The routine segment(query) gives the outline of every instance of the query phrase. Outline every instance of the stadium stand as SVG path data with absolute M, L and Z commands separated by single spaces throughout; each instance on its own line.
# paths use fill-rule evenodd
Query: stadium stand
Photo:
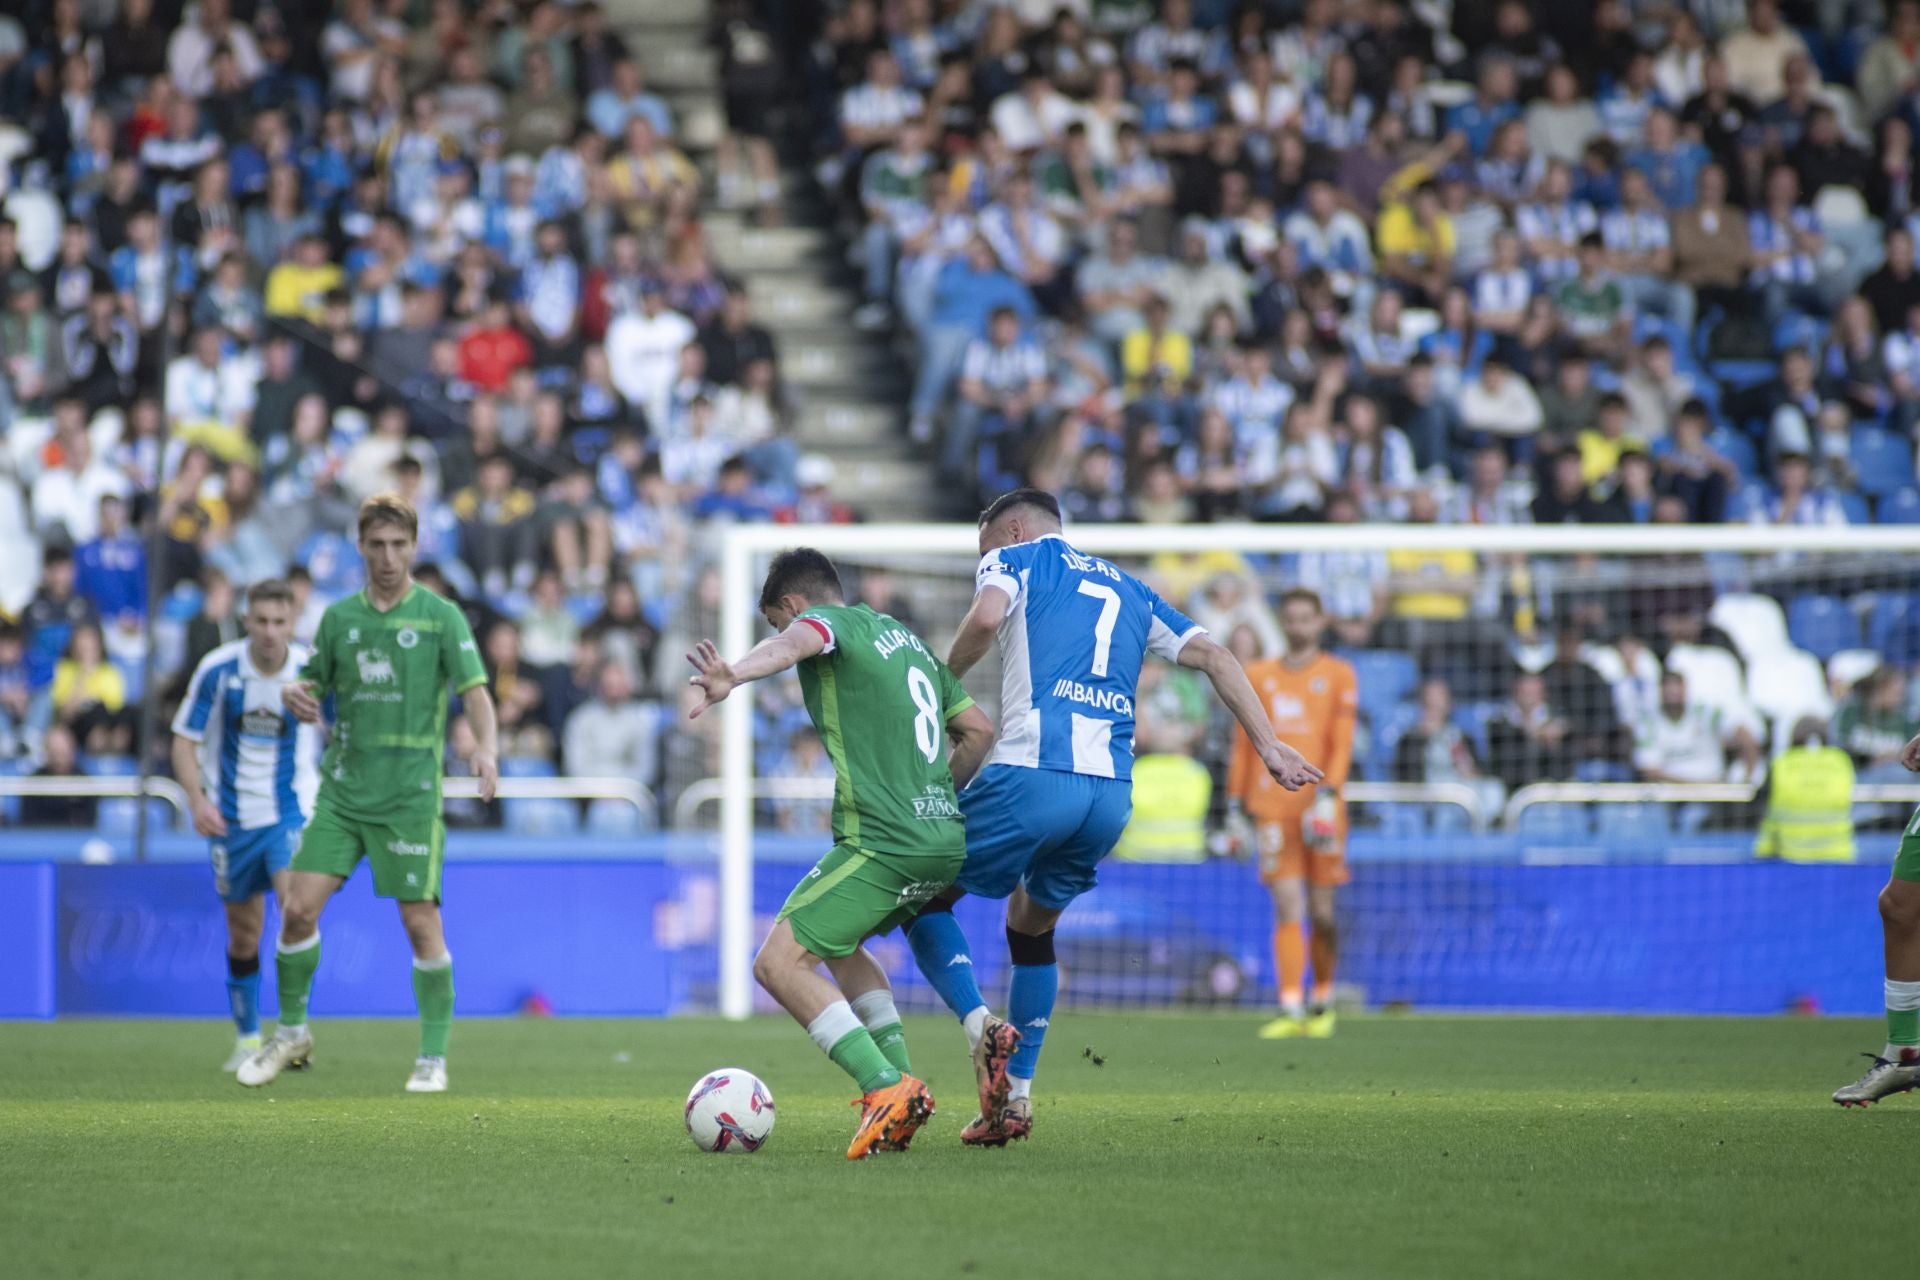
M 1058 489 L 1075 520 L 1831 525 L 1920 521 L 1912 435 L 1920 418 L 1920 94 L 1914 87 L 1917 0 L 1531 6 L 1512 0 L 1162 0 L 719 0 L 714 4 L 33 1 L 0 14 L 0 438 L 0 752 L 15 769 L 126 770 L 148 669 L 163 713 L 194 659 L 234 633 L 235 587 L 292 571 L 309 630 L 326 601 L 358 586 L 348 516 L 366 492 L 399 486 L 421 507 L 428 582 L 462 600 L 481 638 L 521 776 L 580 771 L 577 724 L 638 724 L 620 769 L 672 800 L 716 769 L 713 737 L 677 719 L 680 651 L 715 620 L 710 532 L 725 522 L 955 514 L 1020 481 Z M 1659 588 L 1556 579 L 1551 565 L 1474 564 L 1458 616 L 1403 582 L 1442 563 L 1279 558 L 1228 566 L 1262 603 L 1295 579 L 1324 591 L 1368 702 L 1363 771 L 1385 778 L 1426 676 L 1445 680 L 1489 782 L 1633 771 L 1633 722 L 1663 670 L 1685 671 L 1692 696 L 1736 716 L 1824 714 L 1856 697 L 1821 664 L 1865 645 L 1902 668 L 1920 656 L 1912 581 L 1891 565 L 1677 563 Z M 630 810 L 528 798 L 452 816 L 533 833 L 628 829 Z M 761 701 L 762 771 L 800 776 L 820 766 L 785 693 Z M 946 627 L 949 600 L 868 568 L 859 591 Z M 1532 726 L 1543 710 L 1589 722 L 1576 750 L 1546 749 Z M 762 816 L 790 832 L 821 822 L 819 806 L 783 801 Z M 1204 581 L 1169 569 L 1161 585 L 1200 614 Z M 1585 810 L 1538 807 L 1536 829 L 1584 829 Z M 1544 703 L 1515 673 L 1546 673 Z

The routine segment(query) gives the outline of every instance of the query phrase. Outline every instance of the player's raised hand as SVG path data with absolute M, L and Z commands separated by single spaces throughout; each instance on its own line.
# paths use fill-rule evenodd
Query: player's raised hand
M 220 838 L 228 834 L 227 824 L 219 809 L 203 794 L 192 806 L 193 825 L 196 832 L 205 838 Z
M 1276 742 L 1261 751 L 1262 762 L 1275 782 L 1291 792 L 1318 781 L 1324 776 L 1323 771 L 1309 762 L 1297 751 L 1283 743 Z
M 292 681 L 283 686 L 282 693 L 283 706 L 299 721 L 309 724 L 319 723 L 320 715 L 320 703 L 314 692 L 313 681 Z
M 686 657 L 698 674 L 690 678 L 689 683 L 703 691 L 704 701 L 689 712 L 689 719 L 697 719 L 705 710 L 724 700 L 739 682 L 730 665 L 722 659 L 715 645 L 710 641 L 702 641 Z
M 1901 763 L 1908 771 L 1920 773 L 1920 736 L 1916 736 L 1906 744 L 1901 755 Z

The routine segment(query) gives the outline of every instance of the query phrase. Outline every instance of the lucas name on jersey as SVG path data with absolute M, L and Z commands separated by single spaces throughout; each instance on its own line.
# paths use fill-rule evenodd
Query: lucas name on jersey
M 1122 580 L 1122 575 L 1116 567 L 1100 559 L 1084 555 L 1069 548 L 1061 551 L 1061 560 L 1073 571 L 1084 573 L 1097 573 L 1117 582 Z

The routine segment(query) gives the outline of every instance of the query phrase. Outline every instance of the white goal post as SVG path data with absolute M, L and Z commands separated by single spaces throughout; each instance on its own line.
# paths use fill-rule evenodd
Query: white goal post
M 1740 525 L 1700 526 L 1464 526 L 1241 524 L 1078 525 L 1068 532 L 1076 548 L 1108 557 L 1226 551 L 1260 554 L 1320 551 L 1454 550 L 1487 553 L 1562 555 L 1588 553 L 1618 555 L 1805 552 L 1896 557 L 1920 553 L 1920 526 L 1785 527 Z M 830 555 L 945 555 L 970 563 L 977 554 L 977 529 L 967 524 L 872 525 L 733 525 L 721 531 L 721 650 L 731 659 L 753 646 L 758 629 L 756 569 L 762 558 L 787 547 L 810 545 Z M 754 788 L 751 698 L 734 697 L 723 706 L 719 883 L 719 1008 L 723 1016 L 739 1020 L 752 1014 Z M 940 652 L 947 636 L 925 637 Z

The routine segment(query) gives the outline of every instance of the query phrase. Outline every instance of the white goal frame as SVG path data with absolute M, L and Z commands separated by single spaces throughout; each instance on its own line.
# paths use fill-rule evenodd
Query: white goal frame
M 1464 550 L 1480 553 L 1605 554 L 1832 552 L 1896 555 L 1920 553 L 1920 526 L 1879 525 L 1823 527 L 1729 525 L 1709 526 L 1448 526 L 1261 524 L 1079 525 L 1068 535 L 1078 549 L 1109 556 L 1228 550 L 1264 554 L 1320 550 L 1385 551 L 1412 548 Z M 889 552 L 952 555 L 965 563 L 977 556 L 977 529 L 967 524 L 858 524 L 854 525 L 732 525 L 721 531 L 721 651 L 731 659 L 755 643 L 759 582 L 753 578 L 756 557 L 803 544 L 829 554 Z M 727 1019 L 744 1019 L 752 1014 L 753 768 L 751 698 L 734 696 L 722 706 L 722 781 L 719 865 L 719 1010 Z M 941 650 L 946 637 L 926 637 Z

